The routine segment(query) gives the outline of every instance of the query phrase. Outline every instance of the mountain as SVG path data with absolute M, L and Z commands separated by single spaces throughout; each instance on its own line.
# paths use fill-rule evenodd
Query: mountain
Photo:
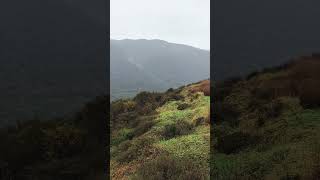
M 143 90 L 152 91 L 163 91 L 170 88 L 178 87 L 182 85 L 208 78 L 210 77 L 210 56 L 209 51 L 199 49 L 185 45 L 171 43 L 160 40 L 143 40 L 145 39 L 135 40 L 126 39 L 124 40 L 111 40 L 110 44 L 111 70 L 110 79 L 111 77 L 111 94 L 113 99 L 117 99 L 121 97 L 131 97 Z
M 320 55 L 314 55 L 291 59 L 288 63 L 272 68 L 268 68 L 261 72 L 252 74 L 245 79 L 226 81 L 215 84 L 214 102 L 211 149 L 212 155 L 211 168 L 212 178 L 217 179 L 318 179 L 320 170 L 319 162 L 320 146 L 319 140 L 320 134 Z
M 320 2 L 315 0 L 296 1 L 284 0 L 280 1 L 276 0 L 260 1 L 244 0 L 240 1 L 234 0 L 215 1 L 214 6 L 212 19 L 214 23 L 212 35 L 213 39 L 211 47 L 214 51 L 213 58 L 213 70 L 215 80 L 222 80 L 234 76 L 245 75 L 250 72 L 282 64 L 290 57 L 297 56 L 306 55 L 320 50 L 319 43 L 320 37 L 319 33 L 320 29 L 320 24 L 317 17 L 320 16 L 318 9 Z
M 105 94 L 108 87 L 106 75 L 107 60 L 105 51 L 106 45 L 106 34 L 105 24 L 95 20 L 85 12 L 88 11 L 82 6 L 59 0 L 52 1 L 48 0 L 37 0 L 25 1 L 21 0 L 13 1 L 5 0 L 0 2 L 0 19 L 1 23 L 0 34 L 0 58 L 1 64 L 0 68 L 1 74 L 0 79 L 1 85 L 0 89 L 1 99 L 0 106 L 1 110 L 0 115 L 0 124 L 12 124 L 16 119 L 24 120 L 39 116 L 43 118 L 51 118 L 57 116 L 62 116 L 77 109 L 85 102 L 101 94 Z M 102 7 L 103 2 L 99 3 Z M 99 11 L 103 10 L 99 7 Z
M 200 82 L 191 84 L 174 89 L 169 89 L 168 91 L 160 93 L 156 92 L 141 92 L 131 99 L 113 101 L 111 104 L 111 117 L 110 121 L 111 131 L 111 146 L 110 150 L 111 156 L 110 164 L 111 176 L 112 179 L 166 179 L 170 180 L 183 179 L 209 179 L 209 163 L 210 141 L 210 80 L 205 80 Z

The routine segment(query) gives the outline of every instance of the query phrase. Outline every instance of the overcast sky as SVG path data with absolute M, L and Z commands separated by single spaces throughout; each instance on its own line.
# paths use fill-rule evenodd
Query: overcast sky
M 185 44 L 200 48 L 210 50 L 210 0 L 111 0 L 111 5 L 110 9 L 111 13 L 110 17 L 111 39 L 158 39 L 181 44 Z

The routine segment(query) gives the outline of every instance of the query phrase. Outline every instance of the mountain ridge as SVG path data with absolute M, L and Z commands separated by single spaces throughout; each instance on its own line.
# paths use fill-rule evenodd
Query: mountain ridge
M 176 87 L 203 79 L 209 78 L 210 74 L 209 66 L 210 64 L 210 58 L 209 51 L 202 50 L 190 46 L 171 43 L 161 40 L 135 40 L 128 39 L 124 40 L 110 40 L 111 48 L 110 54 L 111 62 L 111 91 L 124 91 L 132 89 L 140 89 L 148 91 L 163 91 L 172 87 Z M 136 92 L 128 96 L 131 97 L 138 92 Z M 113 94 L 117 100 L 118 96 Z

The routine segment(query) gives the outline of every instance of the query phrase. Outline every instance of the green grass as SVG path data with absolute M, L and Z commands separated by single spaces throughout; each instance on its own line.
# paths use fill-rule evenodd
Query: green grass
M 203 93 L 190 94 L 185 87 L 179 94 L 185 97 L 180 100 L 169 101 L 157 108 L 153 114 L 155 116 L 148 120 L 154 122 L 153 126 L 141 135 L 135 136 L 135 132 L 139 126 L 133 127 L 125 127 L 114 130 L 111 142 L 112 142 L 111 152 L 113 161 L 118 165 L 119 170 L 111 168 L 113 173 L 123 173 L 120 167 L 125 167 L 127 164 L 138 169 L 139 171 L 139 167 L 160 155 L 166 154 L 182 161 L 186 159 L 190 159 L 192 164 L 208 173 L 205 176 L 209 173 L 210 127 L 208 124 L 195 124 L 195 120 L 201 117 L 206 118 L 209 116 L 210 106 L 210 97 L 204 96 Z M 187 122 L 191 126 L 191 130 L 187 130 L 182 134 L 167 138 L 163 135 L 168 125 L 181 125 L 181 120 Z M 188 107 L 182 110 L 178 110 L 178 106 L 185 103 L 189 105 Z M 140 124 L 148 114 L 145 116 L 140 116 L 135 120 Z M 152 139 L 151 143 L 147 146 L 143 145 L 144 139 Z M 135 177 L 134 173 L 125 173 L 125 177 Z M 179 128 L 186 128 L 189 126 L 179 126 Z
M 208 162 L 209 158 L 209 139 L 205 138 L 203 134 L 190 134 L 192 135 L 187 135 L 174 138 L 167 140 L 163 140 L 156 144 L 158 147 L 165 150 L 176 157 L 181 158 L 190 158 L 194 160 L 194 161 L 203 162 Z
M 320 124 L 320 109 L 316 109 L 314 110 L 303 110 L 302 112 L 294 114 L 290 114 L 288 117 L 289 126 L 291 127 L 300 128 L 314 128 L 319 126 Z
M 292 178 L 313 179 L 312 174 L 318 171 L 317 167 L 320 167 L 320 147 L 319 143 L 320 133 L 320 109 L 303 109 L 298 98 L 282 97 L 278 99 L 282 106 L 280 117 L 268 118 L 265 123 L 260 127 L 256 127 L 254 131 L 247 131 L 240 126 L 226 130 L 229 132 L 238 131 L 244 131 L 249 133 L 258 135 L 262 140 L 256 145 L 250 147 L 238 153 L 226 154 L 216 152 L 212 154 L 211 168 L 211 172 L 214 178 L 223 180 L 226 179 L 285 179 Z M 243 124 L 251 120 L 255 122 L 255 119 L 250 119 L 250 116 L 246 116 L 248 110 L 246 102 L 239 103 L 235 102 L 244 96 L 238 96 L 237 100 L 233 99 L 234 104 L 237 104 L 242 113 L 239 118 Z M 230 102 L 232 97 L 237 97 L 236 93 L 228 97 Z M 224 126 L 217 126 L 216 129 L 222 131 Z
M 156 110 L 159 114 L 158 118 L 155 120 L 158 122 L 155 127 L 156 128 L 162 128 L 167 125 L 173 124 L 179 120 L 184 120 L 189 122 L 193 122 L 196 118 L 202 117 L 206 117 L 207 116 L 209 112 L 210 102 L 210 97 L 209 97 L 201 95 L 199 97 L 191 102 L 190 103 L 191 99 L 186 99 L 186 101 L 171 101 L 166 104 L 162 107 Z M 178 105 L 183 102 L 185 102 L 191 105 L 191 107 L 184 110 L 179 110 L 177 109 Z
M 301 169 L 304 166 L 305 160 L 301 158 L 300 151 L 303 146 L 298 144 L 289 144 L 285 145 L 275 146 L 268 150 L 267 151 L 259 152 L 252 150 L 245 152 L 229 155 L 215 153 L 214 160 L 211 167 L 215 178 L 220 179 L 236 179 L 240 177 L 247 179 L 262 179 L 268 177 L 277 177 L 274 179 L 278 179 L 288 174 L 294 174 L 297 170 L 301 171 Z
M 112 139 L 111 144 L 113 145 L 117 145 L 124 141 L 129 139 L 132 138 L 134 129 L 130 128 L 123 128 L 119 130 L 111 139 Z

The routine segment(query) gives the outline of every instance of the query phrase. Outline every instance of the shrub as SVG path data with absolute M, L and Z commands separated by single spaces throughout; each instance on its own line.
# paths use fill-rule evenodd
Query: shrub
M 205 80 L 197 84 L 193 87 L 192 88 L 190 91 L 191 93 L 202 92 L 203 92 L 205 96 L 210 96 L 210 80 Z
M 169 100 L 174 100 L 177 101 L 185 99 L 184 98 L 182 95 L 178 94 L 174 94 L 170 96 Z
M 148 131 L 155 123 L 154 120 L 153 122 L 151 118 L 150 120 L 144 119 L 145 120 L 141 121 L 140 122 L 135 128 L 134 132 L 133 132 L 136 137 L 141 135 Z
M 155 108 L 154 104 L 150 103 L 145 103 L 143 107 L 142 106 L 138 112 L 143 115 L 146 115 L 152 112 Z
M 202 117 L 200 117 L 196 119 L 195 122 L 195 126 L 198 126 L 202 124 L 206 123 L 207 119 L 206 121 L 206 118 Z
M 261 73 L 262 72 L 256 71 L 255 71 L 251 73 L 246 76 L 246 80 L 250 80 L 251 78 L 255 77 Z
M 240 132 L 235 132 L 235 133 L 227 135 L 223 137 L 219 138 L 217 138 L 217 142 L 216 147 L 217 151 L 227 154 L 237 153 L 246 148 L 254 145 L 258 142 L 259 138 L 256 136 L 254 136 Z
M 279 100 L 275 100 L 268 104 L 263 107 L 265 113 L 268 118 L 274 118 L 278 117 L 281 113 L 283 108 L 282 104 Z
M 120 162 L 129 162 L 135 160 L 139 158 L 143 158 L 148 155 L 147 153 L 149 152 L 146 152 L 152 148 L 152 146 L 151 145 L 153 141 L 152 139 L 145 137 L 141 137 L 134 139 L 129 142 L 127 140 L 123 145 L 121 143 L 118 149 L 120 153 L 121 152 L 115 159 Z
M 173 92 L 174 90 L 175 89 L 171 88 L 167 90 L 167 94 L 169 92 Z
M 288 175 L 281 177 L 280 180 L 301 180 L 301 176 L 299 175 Z
M 281 101 L 278 99 L 274 100 L 269 103 L 267 103 L 263 101 L 255 99 L 254 99 L 250 102 L 250 106 L 249 106 L 253 112 L 251 113 L 250 114 L 250 118 L 253 119 L 257 119 L 257 125 L 260 127 L 265 124 L 265 123 L 267 120 L 271 120 L 280 116 L 283 109 L 283 105 Z
M 214 84 L 213 90 L 213 99 L 216 101 L 223 101 L 231 92 L 235 84 L 236 84 L 242 79 L 238 78 L 240 79 L 232 79 L 226 80 L 222 82 L 217 82 L 219 83 Z
M 119 100 L 117 101 L 112 103 L 111 106 L 111 115 L 113 116 L 117 116 L 119 114 L 132 111 L 134 110 L 136 105 L 134 101 L 128 100 Z
M 213 106 L 213 123 L 215 123 L 228 122 L 231 126 L 235 126 L 238 125 L 238 118 L 240 114 L 237 110 L 233 108 L 230 104 L 217 101 Z
M 86 140 L 85 141 L 86 136 L 86 132 L 83 132 L 85 131 L 66 125 L 62 125 L 64 126 L 59 126 L 54 129 L 50 129 L 45 131 L 45 143 L 43 144 L 45 149 L 46 149 L 46 158 L 50 159 L 54 158 L 56 159 L 68 157 L 72 156 L 78 153 L 83 151 Z
M 165 126 L 162 136 L 168 139 L 178 136 L 183 135 L 185 135 L 191 132 L 193 128 L 192 124 L 184 120 L 179 120 L 174 124 L 170 124 Z
M 146 92 L 142 92 L 138 94 L 137 94 L 134 99 L 134 100 L 137 104 L 139 106 L 144 106 L 146 103 L 151 102 L 154 100 L 154 94 L 152 93 Z
M 122 127 L 127 125 L 131 125 L 137 123 L 136 121 L 138 116 L 139 115 L 135 112 L 126 112 L 128 113 L 123 113 L 119 115 L 118 116 L 117 118 L 113 119 L 111 119 L 112 125 L 112 129 L 117 129 L 115 128 Z
M 138 170 L 137 175 L 132 179 L 137 180 L 142 180 L 140 179 L 149 180 L 176 180 L 180 179 L 187 180 L 200 180 L 207 179 L 209 175 L 209 173 L 203 168 L 198 166 L 193 162 L 189 160 L 185 159 L 176 159 L 173 157 L 168 155 L 162 154 L 155 159 L 150 161 L 146 163 Z
M 320 80 L 312 79 L 308 79 L 301 82 L 300 98 L 302 106 L 303 106 L 306 108 L 310 108 L 319 107 L 320 105 Z
M 120 129 L 116 135 L 116 136 L 112 138 L 112 143 L 110 144 L 115 145 L 116 145 L 126 140 L 131 140 L 134 136 L 133 130 L 132 129 L 124 128 L 122 129 Z
M 179 104 L 177 108 L 179 110 L 184 110 L 190 107 L 190 105 L 186 103 L 181 103 L 183 104 Z

